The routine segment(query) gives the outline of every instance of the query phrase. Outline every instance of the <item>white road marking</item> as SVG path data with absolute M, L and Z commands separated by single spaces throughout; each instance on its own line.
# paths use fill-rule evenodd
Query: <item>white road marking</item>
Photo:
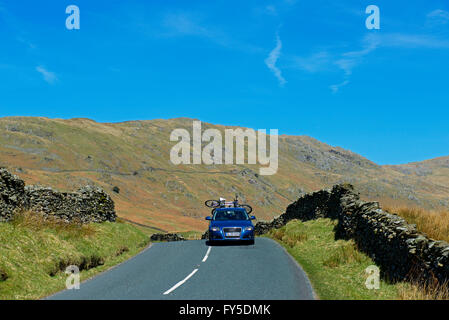
M 208 258 L 209 254 L 211 250 L 211 249 L 210 245 L 206 253 L 206 254 L 203 259 L 202 262 L 205 262 Z
M 190 278 L 199 270 L 197 269 L 196 269 L 191 272 L 186 278 L 179 282 L 171 288 L 163 293 L 165 295 L 169 294 L 170 293 L 176 289 L 183 284 Z
M 163 293 L 165 295 L 169 294 L 183 284 L 190 278 L 198 271 L 198 267 L 197 269 L 193 270 L 186 278 L 179 282 L 171 288 Z M 202 261 L 203 262 L 205 262 L 207 260 L 211 250 L 211 246 L 209 246 L 207 251 Z

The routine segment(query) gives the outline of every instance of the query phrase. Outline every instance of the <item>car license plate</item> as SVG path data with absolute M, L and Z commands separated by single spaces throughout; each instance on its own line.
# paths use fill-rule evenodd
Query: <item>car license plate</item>
M 230 237 L 238 237 L 240 236 L 240 232 L 230 232 L 225 234 L 227 235 L 225 236 Z

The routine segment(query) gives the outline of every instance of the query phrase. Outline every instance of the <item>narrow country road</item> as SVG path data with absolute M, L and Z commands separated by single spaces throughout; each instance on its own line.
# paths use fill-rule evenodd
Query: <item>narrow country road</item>
M 232 245 L 208 246 L 205 240 L 161 243 L 156 243 L 146 250 L 128 261 L 81 284 L 79 290 L 66 290 L 52 295 L 47 299 L 181 299 L 186 300 L 207 299 L 241 299 L 245 300 L 272 299 L 314 299 L 313 291 L 304 272 L 279 244 L 267 238 L 256 238 L 256 245 Z

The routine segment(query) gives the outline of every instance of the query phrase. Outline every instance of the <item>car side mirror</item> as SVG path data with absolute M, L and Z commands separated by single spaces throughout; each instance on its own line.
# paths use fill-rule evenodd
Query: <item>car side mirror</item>
M 257 218 L 255 216 L 251 216 L 250 218 L 251 220 L 255 220 Z
M 207 220 L 212 220 L 212 217 L 210 216 L 208 216 L 204 219 Z

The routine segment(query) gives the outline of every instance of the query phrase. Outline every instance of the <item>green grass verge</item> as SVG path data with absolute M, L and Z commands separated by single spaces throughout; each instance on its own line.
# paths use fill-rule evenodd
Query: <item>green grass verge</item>
M 353 241 L 335 240 L 334 235 L 334 229 L 336 222 L 329 219 L 319 219 L 305 222 L 292 221 L 282 228 L 270 231 L 267 235 L 280 243 L 296 259 L 306 272 L 319 298 L 336 300 L 343 299 L 361 299 L 365 300 L 380 299 L 398 299 L 400 293 L 407 285 L 402 283 L 390 284 L 381 280 L 379 290 L 366 288 L 365 283 L 368 276 L 364 269 L 375 264 L 368 256 L 358 251 Z
M 68 225 L 51 222 L 47 223 L 34 218 L 22 218 L 17 221 L 6 223 L 0 223 L 0 299 L 36 299 L 44 297 L 65 288 L 65 283 L 67 276 L 64 272 L 67 265 L 78 265 L 81 269 L 81 282 L 131 257 L 136 254 L 149 244 L 149 236 L 134 226 L 123 222 L 82 225 L 74 224 Z

